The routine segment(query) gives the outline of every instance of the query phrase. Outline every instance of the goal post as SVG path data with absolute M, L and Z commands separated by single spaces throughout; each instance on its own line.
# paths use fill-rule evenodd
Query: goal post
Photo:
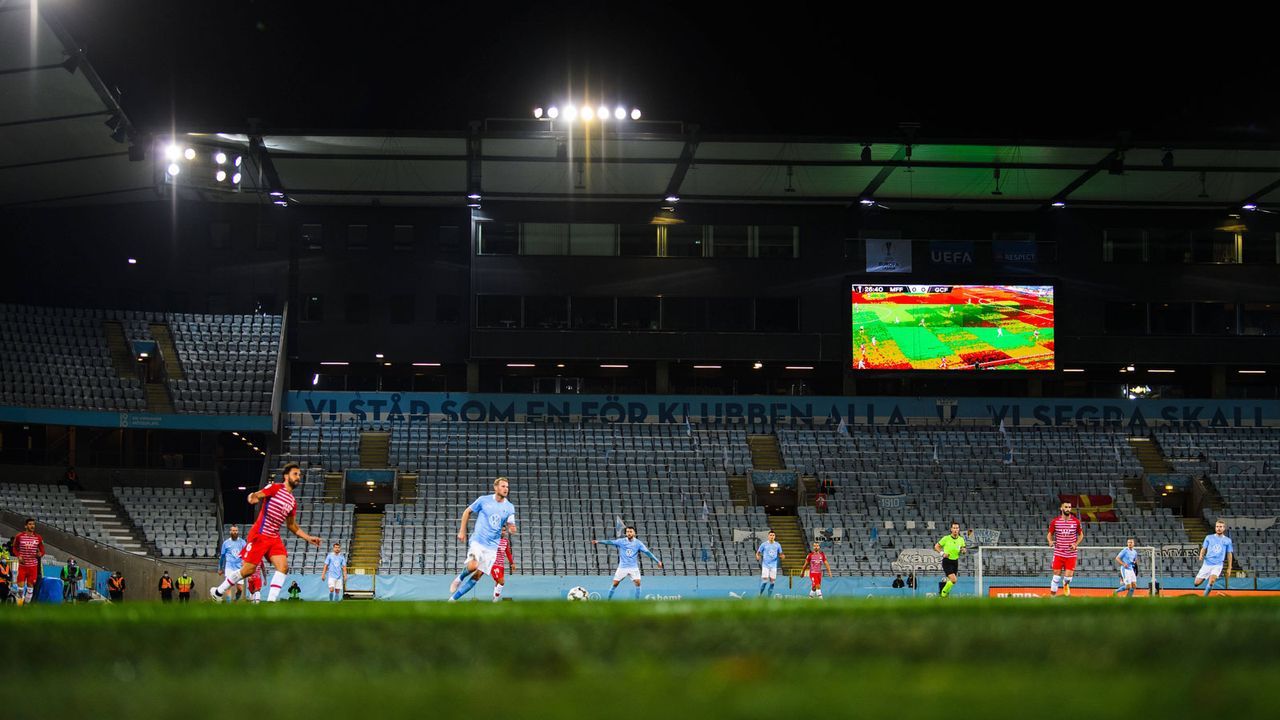
M 976 550 L 975 577 L 975 594 L 979 597 L 986 596 L 989 582 L 994 577 L 1048 577 L 1055 548 L 1044 545 L 1023 546 L 1011 545 L 981 545 Z M 1105 577 L 1111 588 L 1118 587 L 1119 570 L 1113 559 L 1126 546 L 1081 546 L 1076 550 L 1079 560 L 1073 581 L 1081 583 L 1075 587 L 1105 587 L 1099 582 Z M 1160 549 L 1152 546 L 1135 546 L 1138 556 L 1138 585 L 1140 589 L 1145 581 L 1153 598 L 1158 585 Z

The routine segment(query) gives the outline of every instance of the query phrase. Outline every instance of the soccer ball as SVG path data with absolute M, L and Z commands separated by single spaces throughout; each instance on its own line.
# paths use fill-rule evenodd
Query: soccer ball
M 587 590 L 579 585 L 569 590 L 567 594 L 567 599 L 570 601 L 585 601 L 589 599 L 589 594 Z

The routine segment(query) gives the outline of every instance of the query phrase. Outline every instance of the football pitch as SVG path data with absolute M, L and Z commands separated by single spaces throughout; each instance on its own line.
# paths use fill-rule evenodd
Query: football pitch
M 235 716 L 245 712 L 291 717 L 453 717 L 483 714 L 505 717 L 572 717 L 583 714 L 717 718 L 944 716 L 985 717 L 1264 716 L 1275 703 L 1268 687 L 1280 664 L 1280 601 L 1256 599 L 1072 600 L 892 600 L 637 602 L 291 603 L 254 606 L 127 604 L 108 606 L 5 608 L 0 613 L 0 653 L 10 694 L 5 717 L 150 717 L 162 708 L 189 717 Z

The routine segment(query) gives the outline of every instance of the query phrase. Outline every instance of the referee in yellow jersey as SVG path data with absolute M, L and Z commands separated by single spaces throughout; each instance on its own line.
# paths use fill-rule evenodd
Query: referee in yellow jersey
M 967 554 L 965 538 L 960 534 L 960 526 L 959 522 L 952 522 L 950 528 L 950 534 L 943 536 L 935 545 L 935 551 L 942 555 L 942 568 L 947 580 L 941 591 L 940 596 L 946 599 L 957 580 L 957 575 L 959 567 L 959 558 L 962 553 Z

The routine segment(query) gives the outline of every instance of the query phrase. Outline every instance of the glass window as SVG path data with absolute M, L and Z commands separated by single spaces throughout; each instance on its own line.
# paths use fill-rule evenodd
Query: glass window
M 346 245 L 348 250 L 364 250 L 368 249 L 369 243 L 369 226 L 360 224 L 354 224 L 347 227 L 347 241 Z
M 1169 264 L 1183 264 L 1192 262 L 1191 233 L 1186 230 L 1155 229 L 1147 231 L 1147 252 L 1151 262 Z
M 619 230 L 619 254 L 623 256 L 640 257 L 652 257 L 658 255 L 657 240 L 658 236 L 657 226 L 649 225 L 620 225 Z
M 324 320 L 324 305 L 323 296 L 318 294 L 312 294 L 305 297 L 303 309 L 303 321 L 308 322 L 319 322 Z
M 1134 263 L 1143 262 L 1145 258 L 1144 252 L 1143 231 L 1138 229 L 1110 229 L 1104 230 L 1103 243 L 1103 262 Z
M 1194 307 L 1195 321 L 1195 333 L 1205 335 L 1236 335 L 1236 305 L 1232 303 L 1196 303 Z
M 568 255 L 569 225 L 564 223 L 523 223 L 521 227 L 521 252 L 525 255 Z
M 614 329 L 615 325 L 614 316 L 614 299 L 610 297 L 574 297 L 571 301 L 573 322 L 571 326 L 575 329 L 594 330 Z
M 711 298 L 708 302 L 709 329 L 715 331 L 748 331 L 752 329 L 753 315 L 753 302 L 751 298 Z
M 415 240 L 416 230 L 414 226 L 410 225 L 395 225 L 392 230 L 392 246 L 395 251 L 413 251 L 416 246 Z
M 664 227 L 666 239 L 666 257 L 700 257 L 704 255 L 703 244 L 704 226 L 696 225 L 672 225 Z
M 531 296 L 525 298 L 525 320 L 524 327 L 538 329 L 563 329 L 568 327 L 568 306 L 567 297 L 561 296 Z
M 360 324 L 367 324 L 369 321 L 369 295 L 365 293 L 354 293 L 345 295 L 345 319 L 347 323 Z
M 258 223 L 257 228 L 257 250 L 275 250 L 279 243 L 279 232 L 272 223 Z M 312 242 L 316 245 L 315 250 L 323 250 L 324 246 L 320 236 L 320 232 L 324 225 L 302 225 L 302 246 L 307 250 L 312 250 Z M 316 234 L 313 242 L 308 235 L 308 228 L 312 228 L 310 232 Z
M 461 316 L 461 301 L 459 296 L 455 295 L 436 295 L 436 323 L 449 324 L 459 323 Z M 518 302 L 515 315 L 518 319 Z
M 657 330 L 659 325 L 659 297 L 624 297 L 617 299 L 617 324 L 620 329 L 627 330 Z
M 390 296 L 390 319 L 392 324 L 410 324 L 414 322 L 415 318 L 415 296 L 399 294 Z
M 485 222 L 478 225 L 479 239 L 479 254 L 490 255 L 513 255 L 519 253 L 520 227 L 518 223 Z
M 209 224 L 210 236 L 210 245 L 213 250 L 225 250 L 230 248 L 231 244 L 231 224 L 227 222 L 214 222 Z
M 716 257 L 747 257 L 749 253 L 749 227 L 744 225 L 718 225 L 711 228 L 712 254 Z
M 1239 236 L 1234 233 L 1215 230 L 1193 232 L 1192 237 L 1194 262 L 1202 263 L 1235 264 L 1240 262 L 1240 247 Z
M 707 329 L 705 302 L 703 298 L 671 297 L 663 297 L 662 302 L 662 324 L 664 330 L 696 331 Z
M 1150 305 L 1150 325 L 1152 334 L 1175 335 L 1191 334 L 1192 325 L 1192 309 L 1190 303 L 1156 303 Z
M 521 308 L 521 300 L 520 296 L 496 295 L 479 295 L 477 299 L 477 316 L 476 323 L 477 327 L 520 328 Z
M 797 332 L 799 328 L 798 298 L 756 298 L 755 327 L 756 331 L 773 332 Z
M 1252 335 L 1273 336 L 1280 335 L 1280 303 L 1247 303 L 1243 305 L 1241 316 L 1241 335 Z
M 612 256 L 616 254 L 616 226 L 612 224 L 574 224 L 569 227 L 569 251 L 570 255 L 587 256 Z
M 1280 233 L 1270 232 L 1250 232 L 1244 234 L 1242 240 L 1242 261 L 1247 264 L 1276 264 L 1280 259 Z
M 323 250 L 323 225 L 319 224 L 303 224 L 301 227 L 301 242 L 304 250 L 313 251 L 319 251 Z
M 1107 302 L 1105 310 L 1105 332 L 1115 334 L 1145 334 L 1147 330 L 1147 307 L 1145 303 L 1122 302 Z
M 758 257 L 765 258 L 794 258 L 798 256 L 798 228 L 791 226 L 762 226 L 757 228 L 758 246 Z

